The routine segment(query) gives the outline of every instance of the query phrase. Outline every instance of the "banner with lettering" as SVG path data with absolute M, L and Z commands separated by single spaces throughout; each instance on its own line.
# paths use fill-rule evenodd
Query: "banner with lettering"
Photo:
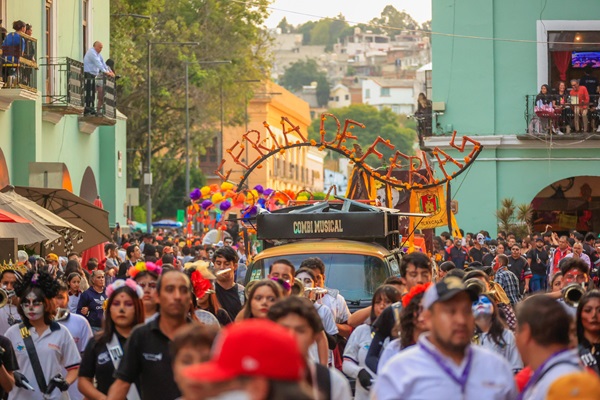
M 452 212 L 447 209 L 447 203 L 445 199 L 444 188 L 443 184 L 435 187 L 424 189 L 412 189 L 411 193 L 410 204 L 411 212 L 420 213 L 425 213 L 430 214 L 430 217 L 423 218 L 422 220 L 416 219 L 415 222 L 415 228 L 423 230 L 424 229 L 430 229 L 443 226 L 448 226 L 448 216 L 447 212 Z

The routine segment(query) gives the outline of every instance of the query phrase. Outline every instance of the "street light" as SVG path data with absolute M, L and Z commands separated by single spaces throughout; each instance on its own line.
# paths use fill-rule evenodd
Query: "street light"
M 185 66 L 185 89 L 186 125 L 186 161 L 185 184 L 186 197 L 190 192 L 190 159 L 189 155 L 190 151 L 190 143 L 189 120 L 189 77 L 188 70 L 190 64 L 211 65 L 226 64 L 231 64 L 231 60 L 217 60 L 213 61 L 200 61 L 184 62 Z
M 152 229 L 152 195 L 151 190 L 152 184 L 151 161 L 151 120 L 152 122 L 151 113 L 151 46 L 156 45 L 192 46 L 196 46 L 200 44 L 199 42 L 155 42 L 147 41 L 148 51 L 147 77 L 148 99 L 148 127 L 147 150 L 147 172 L 144 176 L 144 183 L 147 187 L 147 215 L 146 219 L 147 227 L 147 233 L 151 233 Z

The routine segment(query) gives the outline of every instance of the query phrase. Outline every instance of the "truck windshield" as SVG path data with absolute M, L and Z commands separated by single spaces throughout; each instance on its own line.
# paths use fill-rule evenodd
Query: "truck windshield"
M 283 258 L 291 261 L 297 270 L 302 261 L 311 257 L 318 257 L 323 261 L 326 267 L 326 287 L 334 289 L 338 289 L 347 301 L 371 300 L 374 292 L 390 274 L 383 260 L 376 257 L 357 254 L 345 254 L 333 253 L 331 254 L 299 254 L 282 257 L 274 257 L 259 260 L 253 264 L 247 276 L 249 280 L 262 279 L 267 276 L 274 261 Z

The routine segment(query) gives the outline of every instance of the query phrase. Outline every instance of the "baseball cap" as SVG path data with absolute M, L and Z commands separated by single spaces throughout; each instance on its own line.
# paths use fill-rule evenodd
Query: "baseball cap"
M 449 300 L 461 292 L 467 292 L 471 298 L 472 301 L 476 301 L 478 297 L 477 289 L 473 286 L 467 287 L 460 278 L 453 276 L 447 276 L 434 285 L 430 286 L 425 293 L 422 301 L 424 309 L 430 309 L 435 302 L 443 302 Z
M 59 260 L 58 256 L 57 255 L 53 253 L 48 253 L 50 254 L 46 255 L 45 260 L 49 261 L 58 262 Z
M 537 237 L 536 240 L 536 242 L 544 242 L 544 241 L 542 237 Z
M 182 373 L 188 378 L 197 382 L 220 382 L 243 376 L 258 376 L 274 380 L 291 381 L 297 381 L 301 380 L 305 370 L 305 362 L 300 352 L 294 335 L 287 329 L 269 320 L 263 319 L 251 319 L 231 324 L 222 330 L 215 343 L 211 360 L 207 362 L 193 365 L 185 369 Z
M 570 399 L 587 400 L 594 400 L 598 399 L 598 393 L 600 393 L 600 380 L 596 374 L 592 372 L 579 372 L 565 375 L 555 380 L 549 387 L 546 398 L 548 400 L 566 400 Z

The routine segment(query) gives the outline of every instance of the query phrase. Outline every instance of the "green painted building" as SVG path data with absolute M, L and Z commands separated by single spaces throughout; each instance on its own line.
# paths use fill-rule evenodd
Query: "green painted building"
M 97 81 L 95 85 L 97 115 L 83 116 L 85 95 L 84 91 L 83 56 L 96 40 L 102 42 L 104 47 L 101 53 L 105 60 L 110 59 L 110 2 L 106 0 L 0 0 L 0 18 L 8 32 L 13 32 L 12 21 L 21 20 L 33 26 L 31 35 L 21 36 L 26 48 L 18 62 L 10 56 L 15 49 L 3 45 L 2 80 L 0 84 L 0 187 L 5 185 L 65 188 L 91 202 L 99 195 L 105 207 L 110 213 L 110 224 L 120 223 L 125 226 L 126 176 L 126 118 L 116 110 L 113 80 Z
M 535 230 L 544 230 L 546 224 L 552 225 L 554 230 L 600 231 L 600 133 L 596 133 L 597 123 L 590 124 L 586 132 L 561 135 L 533 134 L 538 119 L 534 109 L 535 97 L 542 84 L 549 84 L 552 91 L 556 90 L 560 81 L 578 79 L 585 74 L 577 58 L 588 57 L 592 76 L 600 79 L 600 48 L 600 20 L 588 18 L 600 16 L 600 2 L 596 0 L 549 1 L 545 2 L 514 0 L 433 0 L 433 13 L 432 38 L 433 72 L 432 76 L 433 136 L 425 139 L 427 147 L 438 146 L 459 159 L 465 156 L 448 147 L 448 136 L 454 129 L 461 135 L 471 136 L 483 144 L 484 149 L 475 164 L 452 182 L 452 194 L 459 204 L 457 218 L 459 226 L 470 233 L 484 228 L 494 234 L 498 228 L 495 213 L 503 198 L 514 198 L 517 203 L 533 204 Z M 556 117 L 552 124 L 564 131 L 571 120 Z

